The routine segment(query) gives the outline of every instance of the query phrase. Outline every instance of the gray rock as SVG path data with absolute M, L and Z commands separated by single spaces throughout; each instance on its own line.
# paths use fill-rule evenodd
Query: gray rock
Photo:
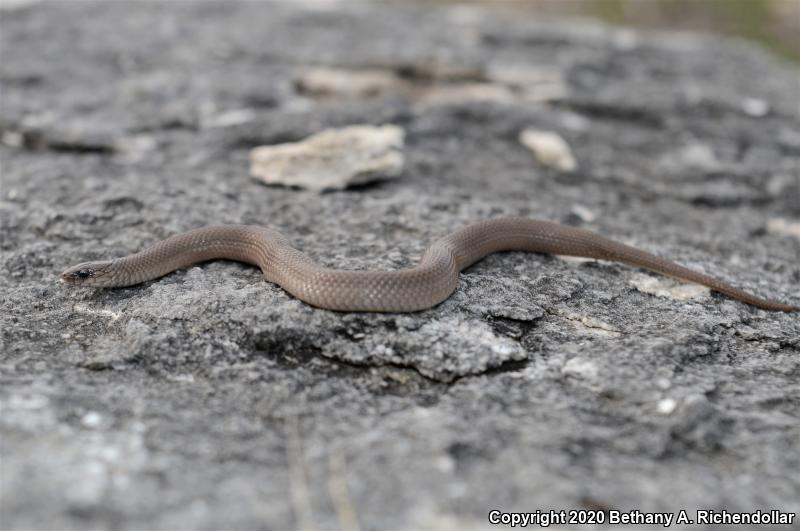
M 502 214 L 528 215 L 584 226 L 781 300 L 800 302 L 800 241 L 792 230 L 800 216 L 798 73 L 747 43 L 685 34 L 640 34 L 583 23 L 499 17 L 468 8 L 423 9 L 352 3 L 330 10 L 261 3 L 171 3 L 140 10 L 129 3 L 39 3 L 4 12 L 0 24 L 2 103 L 0 159 L 0 511 L 3 529 L 353 529 L 374 530 L 487 529 L 490 509 L 602 508 L 668 510 L 705 508 L 798 510 L 800 321 L 796 315 L 767 313 L 717 295 L 683 298 L 670 288 L 641 291 L 643 272 L 619 265 L 512 252 L 491 256 L 462 274 L 456 294 L 434 309 L 407 315 L 347 314 L 316 310 L 292 298 L 250 266 L 214 261 L 139 286 L 108 291 L 68 290 L 57 283 L 59 271 L 79 261 L 124 255 L 181 230 L 227 222 L 274 225 L 320 262 L 334 267 L 395 269 L 413 264 L 428 242 L 471 221 Z M 325 194 L 260 185 L 247 175 L 250 149 L 295 141 L 329 128 L 386 122 L 406 130 L 404 178 Z M 319 67 L 391 70 L 414 90 L 321 101 L 300 92 L 294 81 Z M 571 148 L 581 168 L 564 174 L 536 163 L 517 137 L 527 128 L 557 132 Z M 508 98 L 425 100 L 426 86 L 452 92 L 469 83 L 496 85 Z M 532 99 L 540 75 L 507 75 L 515 67 L 560 81 L 559 95 Z

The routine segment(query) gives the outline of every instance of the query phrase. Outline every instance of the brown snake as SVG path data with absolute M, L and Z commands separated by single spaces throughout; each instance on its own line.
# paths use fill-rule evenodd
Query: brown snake
M 66 270 L 61 277 L 66 284 L 93 287 L 124 287 L 158 278 L 182 267 L 213 259 L 226 259 L 255 264 L 261 268 L 266 279 L 277 284 L 299 299 L 316 307 L 343 311 L 408 312 L 430 308 L 448 298 L 456 288 L 460 271 L 492 253 L 502 251 L 526 251 L 591 258 L 626 263 L 679 279 L 700 284 L 726 295 L 762 309 L 774 311 L 800 311 L 800 307 L 763 299 L 709 276 L 691 270 L 642 250 L 614 241 L 587 230 L 534 219 L 507 217 L 487 220 L 471 224 L 436 241 L 428 247 L 417 266 L 399 271 L 349 271 L 329 269 L 315 263 L 310 257 L 293 247 L 288 239 L 272 229 L 254 226 L 232 225 L 206 227 L 175 235 L 132 255 L 114 260 L 82 263 Z

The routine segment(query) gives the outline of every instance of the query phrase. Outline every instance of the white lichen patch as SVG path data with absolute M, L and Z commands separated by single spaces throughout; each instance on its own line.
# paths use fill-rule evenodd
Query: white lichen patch
M 573 155 L 569 146 L 561 136 L 552 132 L 529 129 L 521 131 L 519 138 L 520 143 L 532 151 L 537 160 L 544 165 L 562 172 L 572 171 L 577 169 L 577 163 Z
M 682 283 L 667 277 L 655 277 L 642 274 L 638 274 L 630 281 L 636 289 L 642 292 L 662 297 L 678 300 L 698 300 L 707 298 L 710 292 L 709 288 L 696 284 Z
M 562 311 L 557 311 L 558 315 L 572 322 L 576 327 L 594 335 L 609 337 L 617 337 L 622 333 L 609 324 L 592 317 L 580 315 L 572 312 Z
M 363 184 L 374 180 L 397 177 L 401 174 L 404 163 L 402 151 L 405 133 L 402 128 L 392 125 L 375 126 L 367 125 L 356 125 L 337 129 L 329 129 L 313 135 L 302 141 L 254 148 L 250 155 L 250 174 L 264 183 L 298 187 L 316 191 L 345 188 L 352 185 Z
M 78 303 L 73 306 L 73 311 L 78 314 L 92 316 L 100 316 L 104 317 L 109 318 L 113 321 L 117 320 L 122 316 L 121 312 L 115 312 L 110 310 L 102 309 L 96 309 L 82 303 Z

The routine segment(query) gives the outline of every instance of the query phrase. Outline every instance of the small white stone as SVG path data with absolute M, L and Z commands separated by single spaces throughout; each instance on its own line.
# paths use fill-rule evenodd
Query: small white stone
M 747 114 L 754 117 L 763 117 L 769 112 L 770 108 L 768 102 L 757 98 L 747 98 L 742 101 L 742 109 Z
M 771 234 L 790 236 L 800 239 L 800 222 L 794 222 L 784 218 L 772 218 L 767 223 L 767 232 Z
M 658 413 L 664 415 L 668 415 L 672 413 L 676 409 L 677 403 L 675 399 L 669 398 L 665 398 L 658 401 L 657 405 L 657 409 Z
M 571 207 L 571 213 L 577 216 L 583 221 L 588 223 L 592 222 L 596 219 L 596 215 L 593 211 L 586 207 L 580 204 L 576 204 Z
M 81 420 L 82 424 L 88 428 L 96 428 L 101 424 L 102 420 L 102 416 L 98 413 L 93 411 L 87 413 L 83 416 Z
M 520 133 L 519 140 L 522 144 L 532 151 L 537 160 L 544 165 L 555 169 L 562 172 L 572 171 L 577 168 L 577 163 L 566 141 L 559 135 L 552 132 L 527 129 Z

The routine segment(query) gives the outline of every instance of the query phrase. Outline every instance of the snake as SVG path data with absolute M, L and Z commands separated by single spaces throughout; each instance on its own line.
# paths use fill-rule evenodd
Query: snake
M 800 311 L 800 307 L 761 298 L 713 277 L 687 268 L 645 251 L 605 237 L 589 230 L 542 220 L 519 217 L 499 217 L 472 223 L 437 240 L 427 248 L 416 266 L 392 271 L 345 270 L 326 268 L 298 249 L 280 232 L 267 227 L 243 225 L 209 226 L 174 235 L 131 255 L 111 260 L 87 262 L 73 266 L 62 273 L 61 280 L 68 285 L 101 288 L 126 287 L 157 279 L 178 269 L 209 260 L 224 259 L 252 264 L 260 267 L 266 280 L 276 284 L 298 299 L 318 308 L 347 312 L 412 312 L 428 309 L 444 301 L 456 290 L 460 272 L 492 253 L 507 251 L 525 251 L 611 261 L 641 268 L 681 280 L 699 284 L 732 298 L 764 310 L 789 312 Z

